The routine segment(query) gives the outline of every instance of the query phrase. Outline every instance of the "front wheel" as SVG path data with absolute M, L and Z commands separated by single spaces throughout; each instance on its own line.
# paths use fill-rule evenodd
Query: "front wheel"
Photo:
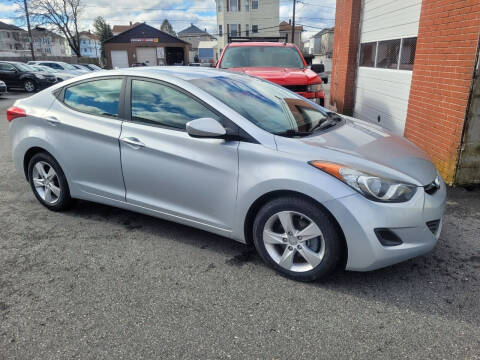
M 25 91 L 30 93 L 35 91 L 36 89 L 36 84 L 31 80 L 26 80 L 24 83 L 24 89 Z
M 312 201 L 297 197 L 284 197 L 270 201 L 264 205 L 257 214 L 253 227 L 254 243 L 256 248 L 263 260 L 280 273 L 289 278 L 302 281 L 310 281 L 327 276 L 335 270 L 341 258 L 342 249 L 340 236 L 333 222 L 326 211 Z

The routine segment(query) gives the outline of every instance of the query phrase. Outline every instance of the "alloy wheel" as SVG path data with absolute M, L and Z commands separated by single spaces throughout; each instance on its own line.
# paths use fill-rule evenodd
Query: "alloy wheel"
M 34 165 L 32 173 L 33 184 L 36 192 L 45 203 L 52 205 L 58 202 L 61 195 L 61 189 L 59 180 L 58 176 L 53 167 L 49 164 L 43 161 L 39 161 Z
M 295 272 L 303 272 L 312 270 L 321 263 L 325 254 L 325 240 L 322 232 L 315 222 L 305 215 L 301 213 L 293 211 L 282 211 L 273 215 L 266 221 L 263 232 L 263 240 L 266 250 L 270 256 L 278 265 L 287 270 Z
M 35 86 L 33 82 L 31 81 L 26 81 L 24 85 L 25 90 L 28 92 L 33 92 L 35 90 Z

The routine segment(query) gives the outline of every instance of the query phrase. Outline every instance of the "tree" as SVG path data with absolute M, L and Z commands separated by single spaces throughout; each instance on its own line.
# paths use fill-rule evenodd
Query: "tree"
M 176 35 L 175 31 L 174 31 L 172 26 L 168 20 L 169 19 L 165 19 L 162 23 L 160 29 L 162 31 L 174 36 L 176 36 Z
M 94 19 L 93 28 L 94 26 L 94 34 L 98 37 L 100 42 L 101 42 L 101 55 L 103 60 L 106 57 L 104 47 L 104 42 L 110 38 L 113 37 L 113 33 L 111 28 L 109 24 L 107 24 L 104 18 L 100 16 L 99 16 Z
M 81 57 L 78 27 L 79 16 L 83 10 L 81 0 L 29 0 L 30 16 L 38 23 L 44 25 L 52 25 L 56 30 L 64 35 L 70 47 L 77 57 Z

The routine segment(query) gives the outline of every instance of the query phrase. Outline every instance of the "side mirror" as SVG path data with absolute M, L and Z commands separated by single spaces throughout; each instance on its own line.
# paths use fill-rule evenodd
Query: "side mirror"
M 217 120 L 210 118 L 200 118 L 191 121 L 186 124 L 186 128 L 187 132 L 191 137 L 202 138 L 223 138 L 226 134 L 226 130 Z
M 312 64 L 311 66 L 311 70 L 318 74 L 319 73 L 323 73 L 325 70 L 324 64 Z

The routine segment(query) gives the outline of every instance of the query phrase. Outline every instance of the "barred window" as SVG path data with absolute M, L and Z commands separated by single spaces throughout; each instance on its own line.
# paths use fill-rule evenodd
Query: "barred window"
M 377 44 L 376 42 L 373 42 L 369 43 L 365 43 L 361 44 L 360 59 L 360 61 L 359 66 L 370 67 L 374 67 L 375 65 L 376 46 Z
M 378 47 L 376 65 L 377 68 L 396 69 L 398 68 L 398 62 L 400 47 L 400 39 L 396 39 L 394 40 L 382 41 L 378 42 Z
M 415 57 L 417 38 L 415 37 L 413 38 L 406 38 L 402 40 L 402 44 L 401 57 L 400 66 L 399 68 L 403 70 L 413 70 L 413 66 Z

